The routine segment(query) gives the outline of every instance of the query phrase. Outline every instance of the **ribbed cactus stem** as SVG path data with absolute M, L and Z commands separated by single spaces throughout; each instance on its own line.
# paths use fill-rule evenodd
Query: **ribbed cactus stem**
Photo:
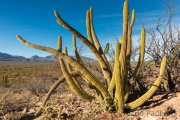
M 167 59 L 165 55 L 162 60 L 160 70 L 160 74 L 161 76 L 164 75 L 165 67 L 166 67 L 166 63 Z
M 136 13 L 135 15 L 135 10 L 133 10 L 132 13 L 132 17 L 130 26 L 133 26 L 135 21 Z
M 131 53 L 132 45 L 131 34 L 132 36 L 132 25 L 131 27 L 128 23 L 128 36 L 127 40 L 128 38 L 127 42 L 127 46 L 126 57 L 126 70 L 124 82 L 124 99 L 126 103 L 127 100 L 129 95 L 130 89 L 128 75 L 129 70 L 131 69 L 130 66 Z
M 128 29 L 129 15 L 128 2 L 129 1 L 125 0 L 124 4 L 123 15 L 123 22 L 124 20 L 123 27 L 123 34 L 126 34 Z
M 91 11 L 87 10 L 86 15 L 86 26 L 88 39 L 90 42 L 94 44 L 91 33 L 91 25 L 90 16 L 90 12 Z
M 115 88 L 115 74 L 116 72 L 115 71 L 116 67 L 115 69 L 116 65 L 117 62 L 115 62 L 114 67 L 113 75 L 110 83 L 108 87 L 108 88 L 109 93 L 111 91 Z M 118 61 L 119 60 L 120 50 L 120 46 L 119 42 L 116 43 L 115 54 L 115 61 Z
M 138 63 L 133 74 L 133 78 L 136 79 L 139 73 L 141 68 L 144 61 L 145 47 L 145 39 L 146 37 L 145 30 L 143 27 L 141 31 L 141 36 L 140 47 L 139 58 Z
M 164 56 L 162 60 L 160 70 L 160 74 L 156 81 L 155 82 L 149 90 L 142 96 L 136 100 L 128 104 L 127 103 L 127 108 L 132 109 L 134 109 L 140 106 L 146 102 L 156 91 L 160 85 L 161 81 L 162 81 L 164 72 L 166 65 L 166 56 Z
M 74 34 L 73 33 L 72 39 L 73 47 L 74 51 L 77 51 L 76 38 Z
M 64 47 L 64 54 L 68 55 L 67 47 Z
M 98 50 L 100 54 L 103 54 L 102 48 L 100 44 L 94 29 L 93 20 L 93 10 L 91 6 L 89 12 L 90 10 L 90 21 L 91 27 L 90 26 L 91 30 L 91 31 L 93 39 L 93 40 L 97 50 Z
M 72 77 L 72 82 L 74 82 L 74 85 L 79 88 L 76 88 L 81 92 L 85 94 L 87 94 L 88 97 L 88 95 L 85 91 L 81 86 L 79 82 L 76 78 L 77 77 Z M 68 72 L 72 72 L 73 71 L 72 66 L 68 63 L 66 61 L 66 64 Z M 64 49 L 64 54 L 68 55 L 68 51 L 66 46 Z
M 104 54 L 108 53 L 110 45 L 111 44 L 107 43 L 103 53 Z
M 115 66 L 116 64 L 115 69 L 115 79 L 116 87 L 115 96 L 114 103 L 117 108 L 117 111 L 121 113 L 124 112 L 124 96 L 123 85 L 123 81 L 122 77 L 123 77 L 120 67 L 121 69 L 120 64 L 119 60 L 118 60 L 116 61 L 115 62 Z
M 88 94 L 84 91 L 81 91 L 83 90 L 79 88 L 74 82 L 68 71 L 65 66 L 64 62 L 61 58 L 59 59 L 61 68 L 65 78 L 66 78 L 66 80 L 70 87 L 73 92 L 77 95 L 83 99 L 84 99 L 91 102 L 95 97 L 92 96 Z
M 119 60 L 120 52 L 120 46 L 119 42 L 116 43 L 115 54 L 115 55 L 114 59 L 115 57 L 115 61 Z
M 76 42 L 76 38 L 74 34 L 72 37 L 73 46 L 76 58 L 77 58 L 77 62 L 78 62 L 82 65 L 83 65 L 84 68 L 85 66 L 82 59 L 81 58 L 77 50 Z
M 58 36 L 58 51 L 61 52 L 62 52 L 62 37 L 60 36 Z
M 108 91 L 111 92 L 115 87 L 115 71 L 114 69 L 112 78 L 108 87 Z M 115 67 L 115 64 L 114 65 Z

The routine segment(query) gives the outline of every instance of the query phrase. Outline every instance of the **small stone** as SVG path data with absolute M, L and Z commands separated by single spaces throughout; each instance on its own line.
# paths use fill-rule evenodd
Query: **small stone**
M 27 111 L 27 107 L 23 109 L 25 110 L 22 111 L 22 113 L 26 113 Z

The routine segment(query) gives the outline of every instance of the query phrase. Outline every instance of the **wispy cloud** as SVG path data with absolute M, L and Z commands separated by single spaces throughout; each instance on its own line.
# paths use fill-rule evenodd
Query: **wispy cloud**
M 98 17 L 104 18 L 113 17 L 122 16 L 122 14 L 108 14 L 106 15 L 101 15 Z

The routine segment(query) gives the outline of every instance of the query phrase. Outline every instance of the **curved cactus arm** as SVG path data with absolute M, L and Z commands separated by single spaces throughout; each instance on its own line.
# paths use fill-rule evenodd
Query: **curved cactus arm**
M 76 84 L 75 83 L 72 78 L 67 69 L 63 60 L 64 59 L 59 58 L 60 64 L 63 74 L 66 79 L 66 80 L 70 87 L 73 92 L 77 95 L 83 99 L 87 100 L 87 101 L 91 102 L 95 97 L 92 96 L 88 94 L 82 89 L 80 89 L 80 87 Z
M 130 84 L 127 78 L 128 77 L 125 77 L 123 87 L 124 85 L 124 90 L 123 88 L 124 92 L 124 101 L 125 103 L 128 99 L 130 90 L 131 90 L 130 88 Z M 127 76 L 127 73 L 124 75 Z
M 76 36 L 91 50 L 97 59 L 100 65 L 104 76 L 107 81 L 110 82 L 110 80 L 112 76 L 111 70 L 109 68 L 110 65 L 107 62 L 103 56 L 100 56 L 104 53 L 103 52 L 99 52 L 99 50 L 95 47 L 93 43 L 92 43 L 86 38 L 82 35 L 76 30 L 70 26 L 61 18 L 57 12 L 58 11 L 54 11 L 54 13 L 57 19 L 57 22 L 62 26 L 73 33 Z M 91 25 L 91 31 L 93 36 L 93 31 L 92 31 L 93 29 Z M 90 18 L 91 20 L 91 15 Z M 90 10 L 91 12 L 91 9 Z M 95 39 L 95 36 L 94 37 Z
M 111 44 L 107 43 L 103 53 L 104 54 L 108 53 L 110 45 Z
M 149 90 L 142 96 L 136 100 L 132 102 L 127 104 L 126 107 L 129 109 L 134 109 L 140 106 L 146 102 L 156 91 L 160 85 L 161 81 L 162 81 L 165 69 L 166 63 L 166 56 L 164 56 L 162 60 L 160 70 L 160 74 L 156 81 L 155 82 Z
M 72 38 L 73 46 L 75 54 L 76 57 L 78 62 L 82 65 L 83 65 L 84 68 L 85 66 L 77 50 L 76 42 L 76 38 L 74 34 Z
M 94 86 L 90 83 L 88 83 L 89 88 L 94 90 L 97 94 L 99 96 L 103 99 L 104 99 L 102 93 Z
M 46 103 L 52 94 L 55 90 L 61 83 L 65 82 L 65 78 L 63 75 L 60 79 L 59 77 L 59 81 L 58 79 L 49 90 L 46 96 L 45 97 L 45 98 L 41 106 L 42 107 L 39 107 L 38 111 L 33 115 L 36 116 L 37 116 L 41 114 L 43 106 L 44 108 L 46 104 Z M 80 76 L 81 73 L 78 71 L 72 71 L 74 72 L 70 72 L 70 75 L 73 77 Z
M 137 65 L 134 71 L 133 76 L 133 77 L 135 81 L 139 73 L 142 66 L 144 60 L 145 48 L 145 39 L 146 37 L 145 30 L 146 29 L 142 28 L 141 33 L 140 49 L 139 56 L 139 60 Z
M 108 87 L 108 91 L 111 92 L 115 87 L 115 70 L 113 70 L 113 74 L 112 78 Z M 114 65 L 115 67 L 115 64 Z
M 112 76 L 112 72 L 110 68 L 111 68 L 109 63 L 104 53 L 103 52 L 102 48 L 97 37 L 94 29 L 93 20 L 93 10 L 91 6 L 89 11 L 90 15 L 90 19 L 91 31 L 94 43 L 96 48 L 99 52 L 107 65 L 109 73 L 110 74 L 104 74 L 105 78 L 109 78 L 105 80 L 107 80 L 107 87 L 109 84 Z M 108 45 L 107 46 L 108 48 Z
M 81 86 L 79 82 L 76 78 L 77 77 L 72 77 L 72 79 L 77 87 L 82 91 L 84 91 Z M 66 61 L 66 64 L 68 72 L 72 72 L 73 71 L 72 66 L 68 63 Z M 64 49 L 64 53 L 67 55 L 68 55 L 68 51 L 66 46 Z
M 132 17 L 131 22 L 128 26 L 128 35 L 127 48 L 126 54 L 127 56 L 127 63 L 128 61 L 127 65 L 131 65 L 130 64 L 130 59 L 131 55 L 132 43 L 131 39 L 132 33 L 132 26 L 134 25 L 135 17 L 135 10 L 133 10 L 132 13 Z M 128 66 L 128 67 L 129 67 L 130 66 Z
M 103 54 L 102 48 L 100 44 L 94 29 L 93 20 L 93 10 L 91 6 L 89 11 L 90 15 L 90 21 L 91 31 L 94 43 L 96 48 L 99 52 L 101 54 Z
M 69 63 L 74 67 L 76 68 L 76 70 L 81 72 L 82 73 L 82 77 L 85 77 L 83 78 L 87 83 L 91 82 L 93 86 L 94 86 L 103 94 L 104 98 L 106 98 L 110 101 L 112 101 L 112 99 L 106 88 L 101 81 L 96 78 L 90 71 L 81 65 L 74 59 L 73 58 L 58 51 L 52 48 L 38 45 L 30 43 L 24 40 L 19 36 L 17 36 L 17 38 L 21 43 L 26 45 L 27 46 L 41 50 L 51 53 L 51 54 L 61 58 L 65 60 L 65 61 Z
M 132 46 L 131 35 L 132 37 L 132 28 L 129 24 L 128 27 L 128 31 L 127 44 L 127 49 L 126 53 L 127 59 L 127 67 L 129 67 L 130 63 L 131 52 Z
M 136 14 L 135 15 L 135 10 L 133 10 L 132 13 L 132 17 L 130 26 L 132 27 L 134 25 Z
M 127 60 L 128 61 L 127 65 L 130 65 L 130 59 L 131 55 L 132 43 L 131 39 L 132 33 L 132 26 L 134 25 L 135 17 L 135 10 L 132 11 L 132 17 L 131 22 L 132 23 L 128 24 L 128 31 L 127 36 L 128 34 L 127 45 L 127 52 L 126 50 Z
M 76 39 L 74 35 L 73 34 L 73 38 L 72 38 L 74 50 L 77 60 L 84 68 L 85 66 L 77 50 L 76 41 Z M 98 95 L 100 95 L 103 99 L 103 97 L 100 91 L 89 82 L 89 84 L 88 82 L 89 88 L 94 89 Z M 76 78 L 72 78 L 75 83 L 79 88 L 83 90 L 80 84 Z M 67 63 L 67 65 L 68 71 L 72 71 L 72 70 L 69 63 Z M 65 50 L 65 54 L 67 54 L 68 56 L 67 49 L 65 49 Z

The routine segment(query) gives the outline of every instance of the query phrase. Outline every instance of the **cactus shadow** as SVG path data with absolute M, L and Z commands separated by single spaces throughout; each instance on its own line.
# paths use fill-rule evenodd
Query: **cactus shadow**
M 125 109 L 125 113 L 128 113 L 133 112 L 139 110 L 146 110 L 154 107 L 159 106 L 165 102 L 165 101 L 169 100 L 174 97 L 177 97 L 175 93 L 173 92 L 169 93 L 165 93 L 159 92 L 154 95 L 154 96 L 158 98 L 154 99 L 153 97 L 149 99 L 149 100 L 139 107 L 135 109 L 131 110 L 127 109 Z M 131 95 L 128 101 L 129 102 L 130 102 L 138 98 L 138 96 L 140 96 L 144 93 L 146 92 L 141 92 L 143 93 L 139 93 L 137 97 L 137 94 L 135 94 Z

